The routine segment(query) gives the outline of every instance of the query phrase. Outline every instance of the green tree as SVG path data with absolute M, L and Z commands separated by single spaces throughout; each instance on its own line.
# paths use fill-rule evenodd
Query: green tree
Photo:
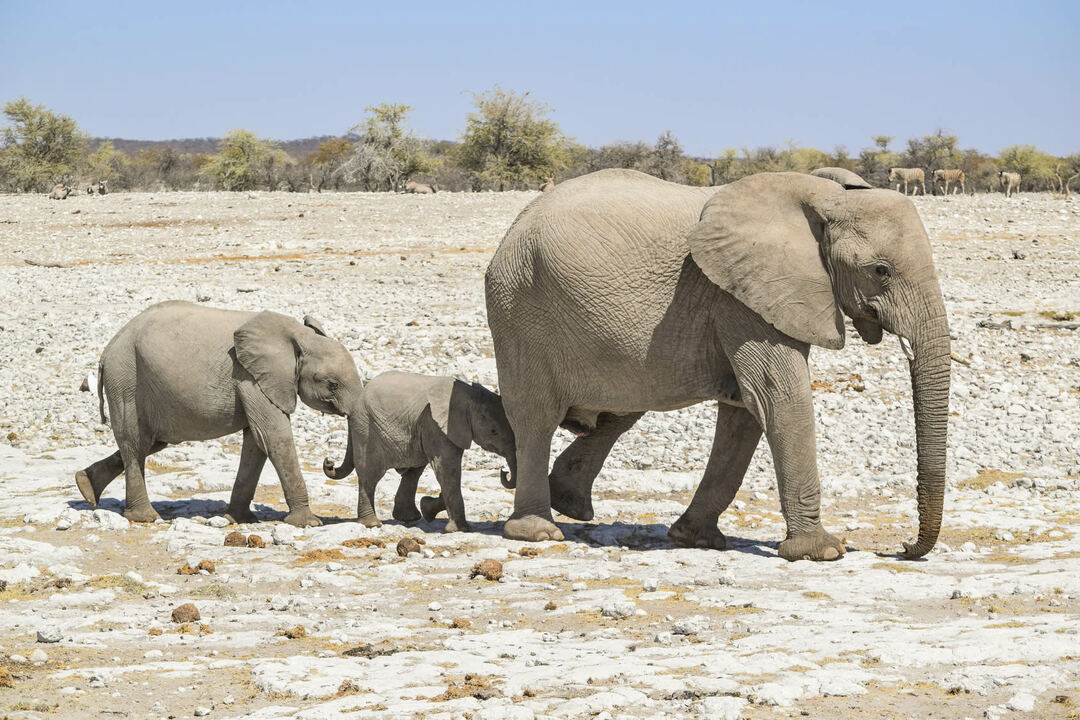
M 200 170 L 200 174 L 210 179 L 214 186 L 229 191 L 239 191 L 256 189 L 265 178 L 268 163 L 271 167 L 279 161 L 274 155 L 281 152 L 271 141 L 257 138 L 252 132 L 242 129 L 236 129 L 228 132 L 220 142 L 219 153 L 210 157 Z
M 669 130 L 659 136 L 653 148 L 648 161 L 647 171 L 660 179 L 676 182 L 682 182 L 686 179 L 683 170 L 684 162 L 684 153 L 674 134 Z
M 58 181 L 70 181 L 84 157 L 87 139 L 72 118 L 54 113 L 42 105 L 33 105 L 25 97 L 4 103 L 3 113 L 10 124 L 0 130 L 0 144 L 3 148 L 0 158 L 0 177 L 9 188 L 19 192 L 45 191 Z
M 533 188 L 549 176 L 554 176 L 569 164 L 567 141 L 556 123 L 546 117 L 550 110 L 546 105 L 530 99 L 528 92 L 520 94 L 497 87 L 473 96 L 476 110 L 467 116 L 462 142 L 455 155 L 459 163 L 473 177 L 473 190 L 492 188 L 502 190 L 509 188 Z
M 360 184 L 365 191 L 394 190 L 413 176 L 429 172 L 433 166 L 424 151 L 422 142 L 404 127 L 407 117 L 412 108 L 407 105 L 385 103 L 367 107 L 368 117 L 349 131 L 355 136 L 351 156 L 344 162 L 342 171 L 347 178 Z
M 884 135 L 875 135 L 871 139 L 875 147 L 863 149 L 855 163 L 855 172 L 872 185 L 879 187 L 884 187 L 888 185 L 888 177 L 892 167 L 898 166 L 900 162 L 899 155 L 889 150 L 889 146 L 895 137 Z
M 95 183 L 100 180 L 108 181 L 111 189 L 130 189 L 132 177 L 132 163 L 125 153 L 116 149 L 111 141 L 105 141 L 100 144 L 96 150 L 86 158 L 86 169 L 90 182 Z
M 1054 184 L 1052 179 L 1056 178 L 1054 168 L 1058 161 L 1054 157 L 1042 152 L 1032 145 L 1012 145 L 1002 150 L 999 155 L 1002 169 L 1020 173 L 1024 187 L 1031 189 L 1038 187 L 1045 188 Z
M 695 186 L 710 186 L 712 179 L 712 175 L 710 166 L 704 163 L 696 162 L 689 162 L 687 166 L 686 175 L 687 184 Z
M 310 184 L 312 188 L 319 192 L 328 187 L 338 190 L 344 177 L 341 170 L 354 151 L 354 144 L 345 138 L 333 138 L 320 144 L 319 148 L 306 159 L 311 168 L 310 175 Z

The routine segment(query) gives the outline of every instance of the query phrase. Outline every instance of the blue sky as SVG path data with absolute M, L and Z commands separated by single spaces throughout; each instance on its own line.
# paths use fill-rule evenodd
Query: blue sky
M 338 3 L 191 1 L 160 3 L 96 0 L 39 2 L 0 0 L 0 102 L 23 96 L 73 117 L 92 135 L 147 139 L 216 136 L 239 126 L 278 140 L 343 132 L 363 118 L 365 105 L 394 101 L 415 107 L 410 124 L 424 138 L 458 138 L 475 92 L 500 84 L 544 101 L 566 134 L 593 147 L 616 140 L 652 140 L 671 129 L 688 153 L 710 157 L 723 149 L 799 143 L 828 150 L 843 144 L 854 155 L 877 133 L 897 136 L 894 146 L 941 128 L 960 136 L 961 145 L 995 153 L 1013 143 L 1030 143 L 1056 155 L 1080 151 L 1080 3 L 1007 1 L 920 3 L 834 2 L 589 2 L 583 1 Z

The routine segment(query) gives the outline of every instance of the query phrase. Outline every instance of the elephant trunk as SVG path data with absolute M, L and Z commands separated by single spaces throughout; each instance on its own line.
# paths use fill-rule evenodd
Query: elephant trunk
M 919 532 L 915 544 L 904 543 L 904 556 L 909 559 L 921 557 L 929 552 L 935 544 L 940 531 L 946 481 L 946 455 L 951 363 L 950 338 L 943 305 L 939 299 L 940 311 L 919 325 L 919 332 L 915 333 L 910 348 L 904 348 L 914 354 L 910 364 L 917 449 L 917 505 L 919 517 Z
M 329 478 L 338 480 L 347 478 L 354 468 L 354 463 L 353 450 L 354 446 L 353 441 L 352 421 L 350 419 L 350 424 L 347 447 L 345 455 L 340 466 L 335 467 L 334 461 L 330 458 L 324 458 L 323 467 L 324 474 Z

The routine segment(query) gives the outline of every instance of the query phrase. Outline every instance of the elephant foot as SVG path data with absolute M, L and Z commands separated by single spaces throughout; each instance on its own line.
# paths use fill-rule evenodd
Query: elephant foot
M 594 516 L 591 493 L 591 485 L 583 489 L 567 483 L 552 475 L 549 479 L 551 502 L 551 508 L 566 516 L 577 520 L 586 521 L 592 520 Z
M 99 493 L 94 487 L 91 479 L 85 470 L 80 470 L 75 475 L 76 484 L 85 501 L 92 506 L 97 506 L 99 499 Z
M 548 541 L 558 541 L 563 539 L 563 534 L 550 518 L 542 517 L 538 515 L 525 515 L 525 516 L 508 519 L 504 525 L 504 535 L 507 539 L 533 542 Z
M 285 516 L 284 521 L 285 522 L 296 527 L 312 527 L 321 526 L 322 522 L 309 508 L 305 508 L 292 511 Z
M 393 509 L 392 516 L 395 520 L 406 523 L 413 523 L 421 519 L 421 513 L 416 507 L 415 503 L 409 503 L 400 505 L 396 504 Z
M 704 548 L 718 550 L 724 550 L 728 548 L 727 540 L 723 533 L 716 527 L 715 523 L 694 523 L 681 517 L 669 528 L 668 536 L 677 546 L 687 548 Z
M 251 524 L 259 522 L 257 516 L 248 508 L 234 509 L 230 508 L 226 511 L 225 516 L 231 523 L 240 524 Z
M 441 502 L 441 497 L 423 496 L 420 501 L 420 513 L 425 521 L 430 522 L 436 518 L 439 513 L 445 509 L 445 505 Z
M 837 560 L 845 554 L 846 550 L 840 540 L 827 532 L 821 526 L 808 533 L 793 535 L 781 542 L 778 549 L 779 556 L 789 561 L 795 561 L 804 559 L 818 561 L 828 561 Z
M 466 521 L 459 526 L 453 519 L 449 519 L 446 524 L 443 531 L 444 533 L 465 532 L 471 532 L 471 527 Z
M 381 527 L 383 525 L 376 515 L 371 514 L 369 515 L 362 515 L 358 516 L 358 521 L 366 527 L 369 528 Z
M 160 515 L 148 504 L 142 506 L 126 507 L 122 515 L 131 522 L 153 523 L 160 519 Z

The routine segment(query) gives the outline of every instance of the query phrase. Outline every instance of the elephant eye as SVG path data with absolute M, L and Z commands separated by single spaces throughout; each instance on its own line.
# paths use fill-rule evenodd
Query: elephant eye
M 882 278 L 889 277 L 890 273 L 889 267 L 884 264 L 876 264 L 874 267 L 874 271 L 876 275 Z

